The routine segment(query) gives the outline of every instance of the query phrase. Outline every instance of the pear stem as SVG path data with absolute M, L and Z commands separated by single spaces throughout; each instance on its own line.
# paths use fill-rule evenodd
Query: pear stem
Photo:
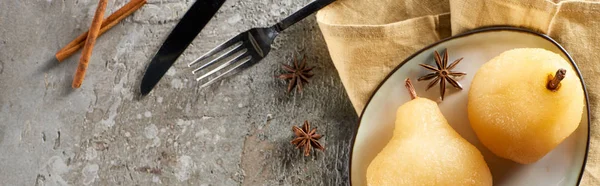
M 552 91 L 557 91 L 560 87 L 560 82 L 564 79 L 566 74 L 566 70 L 561 68 L 562 69 L 557 70 L 557 71 L 554 77 L 551 76 L 553 75 L 549 75 L 549 80 L 546 86 L 546 88 Z
M 412 83 L 408 77 L 405 81 L 405 86 L 408 90 L 411 97 L 411 100 L 416 98 L 418 97 L 414 87 Z

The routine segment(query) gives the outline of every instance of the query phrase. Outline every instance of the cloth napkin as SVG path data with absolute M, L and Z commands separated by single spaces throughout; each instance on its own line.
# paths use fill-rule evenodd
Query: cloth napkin
M 594 52 L 600 52 L 600 0 L 593 1 L 575 0 L 379 0 L 339 0 L 317 13 L 317 21 L 327 44 L 332 59 L 356 112 L 360 114 L 373 91 L 390 71 L 412 53 L 438 40 L 476 28 L 497 25 L 509 25 L 528 28 L 548 35 L 553 38 L 569 51 L 583 74 L 589 93 L 591 112 L 591 138 L 588 160 L 581 185 L 600 185 L 600 157 L 599 150 L 600 130 L 598 126 L 600 89 L 600 56 Z

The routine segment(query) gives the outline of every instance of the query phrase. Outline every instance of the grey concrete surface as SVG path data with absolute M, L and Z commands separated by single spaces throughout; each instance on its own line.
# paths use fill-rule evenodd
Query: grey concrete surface
M 80 53 L 59 64 L 53 58 L 55 52 L 89 27 L 97 2 L 95 0 L 1 0 L 0 5 L 0 185 L 277 185 L 348 185 L 348 170 L 349 146 L 358 118 L 349 101 L 329 56 L 326 46 L 313 15 L 288 30 L 276 40 L 272 53 L 263 61 L 252 68 L 226 80 L 201 90 L 185 64 L 233 35 L 252 27 L 272 24 L 305 5 L 311 0 L 228 0 L 215 17 L 149 96 L 143 97 L 138 96 L 140 80 L 149 61 L 166 36 L 194 0 L 150 0 L 146 6 L 99 38 L 82 88 L 73 91 L 70 87 Z M 280 64 L 289 62 L 293 53 L 306 54 L 309 64 L 316 66 L 314 77 L 303 93 L 286 94 L 286 82 L 273 77 L 282 72 Z M 293 138 L 292 125 L 301 125 L 304 120 L 309 120 L 325 137 L 321 140 L 327 150 L 306 158 L 288 142 Z M 107 15 L 125 4 L 127 0 L 115 0 L 109 2 Z

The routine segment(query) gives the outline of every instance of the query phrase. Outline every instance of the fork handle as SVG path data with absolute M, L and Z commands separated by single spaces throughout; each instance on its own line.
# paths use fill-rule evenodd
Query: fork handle
M 276 28 L 278 32 L 280 32 L 286 29 L 292 25 L 307 17 L 317 11 L 330 4 L 336 0 L 316 0 L 311 3 L 280 22 L 275 25 L 275 29 Z

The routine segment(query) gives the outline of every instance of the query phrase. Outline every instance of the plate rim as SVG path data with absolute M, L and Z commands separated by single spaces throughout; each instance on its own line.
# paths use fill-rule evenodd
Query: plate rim
M 577 186 L 580 185 L 586 166 L 588 157 L 590 140 L 591 122 L 589 113 L 590 113 L 589 97 L 585 81 L 581 73 L 579 68 L 571 56 L 569 52 L 556 41 L 548 35 L 525 28 L 503 25 L 496 25 L 494 26 L 490 26 L 482 27 L 464 32 L 450 37 L 445 38 L 426 46 L 415 52 L 406 58 L 391 71 L 386 76 L 373 91 L 360 114 L 359 120 L 355 128 L 355 129 L 350 146 L 350 154 L 348 162 L 349 167 L 348 176 L 350 185 L 352 185 L 352 163 L 354 152 L 354 147 L 360 126 L 362 122 L 364 114 L 371 102 L 374 96 L 385 82 L 399 69 L 419 54 L 425 51 L 437 46 L 442 43 L 479 33 L 498 31 L 509 31 L 525 33 L 540 37 L 552 43 L 562 51 L 568 59 L 571 64 L 575 69 L 582 85 L 585 96 L 588 126 L 585 153 L 582 166 L 578 177 Z

